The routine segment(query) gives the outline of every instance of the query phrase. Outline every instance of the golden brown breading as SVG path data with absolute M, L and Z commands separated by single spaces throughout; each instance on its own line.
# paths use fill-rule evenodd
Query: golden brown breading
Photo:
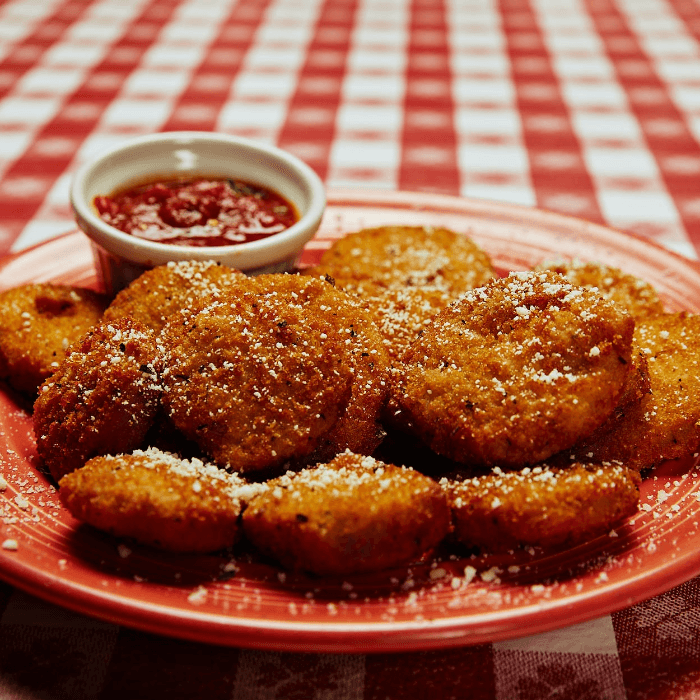
M 645 354 L 640 351 L 633 340 L 632 348 L 631 369 L 629 373 L 615 411 L 618 411 L 642 400 L 642 398 L 651 392 L 651 384 L 649 375 L 648 362 Z
M 62 502 L 75 518 L 101 530 L 164 550 L 195 553 L 211 552 L 232 546 L 238 538 L 240 513 L 246 500 L 266 487 L 248 484 L 242 478 L 196 459 L 182 460 L 174 455 L 153 449 L 126 454 L 96 457 L 61 479 L 59 493 Z
M 562 458 L 619 461 L 638 470 L 649 468 L 665 460 L 682 458 L 698 450 L 700 446 L 700 333 L 700 315 L 681 312 L 664 314 L 637 321 L 635 332 L 635 345 L 644 355 L 648 368 L 650 391 L 638 401 L 629 404 L 613 414 L 610 419 L 589 437 L 565 452 Z
M 386 351 L 393 362 L 400 362 L 408 347 L 417 339 L 433 318 L 458 296 L 441 290 L 427 287 L 384 287 L 368 280 L 341 282 L 336 285 L 352 296 L 357 297 L 374 321 L 381 337 Z
M 107 304 L 105 297 L 91 290 L 64 285 L 42 284 L 26 284 L 0 292 L 0 378 L 5 379 L 18 391 L 34 395 L 38 387 L 54 370 L 65 356 L 67 348 L 81 337 L 88 329 L 99 321 Z
M 631 365 L 631 345 L 635 321 L 623 310 L 592 291 L 574 286 L 554 272 L 515 273 L 467 293 L 440 314 L 405 356 L 403 369 L 396 372 L 393 396 L 420 437 L 432 450 L 457 462 L 515 467 L 540 462 L 589 434 L 611 414 L 623 391 Z
M 310 275 L 331 277 L 337 287 L 359 299 L 375 323 L 392 363 L 400 363 L 405 352 L 435 316 L 462 293 L 491 279 L 495 273 L 488 255 L 467 237 L 444 228 L 422 227 L 386 226 L 352 233 L 337 241 L 323 256 L 320 265 L 305 272 Z M 398 410 L 391 398 L 384 420 L 389 423 Z
M 339 327 L 333 308 L 325 303 L 332 288 L 327 282 L 296 275 L 264 275 L 246 280 L 225 290 L 213 301 L 194 308 L 191 315 L 175 319 L 165 327 L 162 337 L 166 350 L 163 403 L 177 428 L 197 443 L 219 465 L 228 465 L 241 472 L 272 469 L 310 454 L 346 410 L 352 391 L 353 368 L 348 361 L 346 328 Z
M 547 547 L 572 546 L 610 531 L 611 527 L 637 511 L 640 479 L 637 472 L 619 465 L 594 465 L 574 463 L 563 470 L 542 465 L 515 472 L 505 472 L 496 467 L 490 474 L 463 480 L 447 477 L 439 481 L 447 496 L 452 510 L 455 536 L 463 544 L 482 548 L 489 552 L 507 551 L 519 546 L 536 546 Z
M 362 230 L 349 234 L 338 240 L 322 256 L 316 274 L 330 274 L 342 288 L 350 281 L 371 280 L 383 287 L 394 288 L 417 287 L 444 291 L 456 295 L 466 290 L 483 284 L 494 276 L 494 272 L 489 256 L 468 237 L 446 229 L 437 227 L 384 226 Z
M 84 465 L 87 460 L 98 455 L 122 453 L 139 447 L 158 411 L 161 388 L 159 383 L 160 357 L 153 331 L 129 318 L 111 323 L 106 322 L 93 327 L 83 338 L 70 348 L 69 353 L 49 379 L 41 386 L 35 403 L 33 420 L 38 453 L 56 480 Z
M 551 270 L 563 275 L 574 285 L 590 288 L 596 288 L 601 295 L 610 300 L 623 305 L 634 318 L 642 318 L 659 314 L 665 311 L 656 289 L 648 283 L 617 268 L 594 262 L 584 262 L 576 260 L 567 261 L 546 261 L 537 266 L 535 270 Z
M 327 461 L 347 449 L 360 454 L 369 455 L 380 445 L 385 435 L 380 419 L 388 398 L 390 361 L 380 335 L 372 319 L 356 300 L 326 283 L 324 295 L 316 300 L 315 304 L 330 308 L 334 324 L 344 338 L 344 361 L 352 370 L 351 394 L 347 407 L 331 430 L 321 438 L 318 446 L 304 461 L 308 464 Z
M 388 288 L 367 280 L 341 282 L 336 285 L 357 301 L 372 320 L 376 329 L 374 334 L 381 343 L 382 351 L 390 363 L 399 365 L 405 352 L 427 326 L 430 321 L 453 300 L 454 295 L 440 290 L 420 287 Z M 382 421 L 386 426 L 392 426 L 394 417 L 399 413 L 394 401 L 385 397 L 383 404 Z M 360 450 L 357 446 L 347 441 L 338 451 L 345 447 L 368 454 L 369 450 Z M 325 461 L 328 456 L 319 456 L 318 461 Z
M 408 563 L 437 545 L 449 531 L 449 511 L 445 497 L 437 483 L 417 472 L 346 452 L 327 464 L 286 475 L 268 483 L 270 490 L 252 499 L 243 516 L 243 525 L 246 536 L 262 552 L 276 559 L 286 568 L 324 575 L 344 575 L 380 570 Z
M 125 317 L 132 317 L 157 331 L 161 330 L 170 317 L 190 305 L 198 298 L 214 295 L 244 275 L 238 271 L 212 261 L 182 261 L 168 263 L 151 269 L 145 272 L 125 288 L 120 291 L 105 312 L 105 320 L 112 321 Z
M 437 454 L 420 441 L 413 426 L 410 421 L 395 403 L 390 403 L 384 415 L 385 424 L 388 429 L 388 435 L 374 455 L 375 457 L 398 464 L 408 465 L 422 472 L 433 476 L 445 474 L 458 468 L 464 473 L 465 467 Z M 613 419 L 614 415 L 626 410 L 650 392 L 650 385 L 646 357 L 636 351 L 632 355 L 632 369 L 629 373 L 620 398 L 613 414 L 600 429 Z M 573 460 L 570 449 L 550 457 L 547 461 L 551 466 L 568 466 Z M 482 474 L 483 467 L 476 466 L 473 470 L 474 474 Z M 391 416 L 388 412 L 393 409 L 398 411 Z M 584 454 L 580 454 L 579 459 L 584 461 Z

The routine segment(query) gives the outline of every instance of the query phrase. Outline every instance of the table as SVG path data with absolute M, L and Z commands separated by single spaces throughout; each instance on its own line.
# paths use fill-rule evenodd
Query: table
M 14 253 L 73 229 L 67 189 L 74 168 L 100 149 L 135 135 L 162 130 L 197 129 L 239 134 L 282 146 L 310 163 L 329 187 L 435 192 L 537 206 L 639 234 L 693 259 L 700 253 L 700 3 L 689 0 L 63 0 L 7 0 L 0 4 L 0 254 Z M 0 582 L 0 697 L 22 699 L 185 698 L 379 700 L 390 698 L 585 699 L 662 698 L 672 700 L 700 698 L 700 579 L 696 578 L 652 599 L 595 620 L 535 636 L 475 646 L 397 654 L 304 654 L 219 647 L 156 636 L 74 614 Z

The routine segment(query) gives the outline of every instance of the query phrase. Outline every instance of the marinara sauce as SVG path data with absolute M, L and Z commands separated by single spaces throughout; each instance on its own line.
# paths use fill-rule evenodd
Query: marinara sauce
M 95 196 L 94 204 L 102 220 L 123 232 L 148 240 L 177 245 L 198 247 L 234 245 L 265 238 L 285 230 L 299 219 L 292 204 L 274 191 L 239 180 L 198 177 L 197 178 L 165 180 L 138 186 L 107 196 Z

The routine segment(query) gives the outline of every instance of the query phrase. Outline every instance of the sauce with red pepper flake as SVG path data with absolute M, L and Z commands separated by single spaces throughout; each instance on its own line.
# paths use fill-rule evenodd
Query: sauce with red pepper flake
M 101 219 L 113 227 L 142 239 L 175 245 L 199 247 L 235 245 L 265 238 L 283 231 L 293 225 L 299 218 L 293 205 L 277 193 L 269 189 L 238 180 L 199 177 L 191 179 L 177 179 L 154 182 L 123 190 L 108 196 L 95 196 L 94 204 Z

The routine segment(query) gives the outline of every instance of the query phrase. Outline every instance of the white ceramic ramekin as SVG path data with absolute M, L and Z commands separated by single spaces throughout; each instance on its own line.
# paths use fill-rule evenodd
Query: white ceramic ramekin
M 314 235 L 321 221 L 326 201 L 323 183 L 311 168 L 295 156 L 278 148 L 236 136 L 207 132 L 159 132 L 132 139 L 99 155 L 78 169 L 71 183 L 70 200 L 78 224 L 91 240 L 104 286 L 107 293 L 115 293 L 147 269 L 171 261 L 212 259 L 250 274 L 287 271 L 292 268 L 305 243 Z M 112 227 L 100 218 L 93 204 L 94 198 L 152 180 L 198 176 L 236 178 L 277 191 L 295 206 L 300 218 L 292 227 L 268 238 L 236 245 L 199 248 L 160 243 L 137 238 Z

